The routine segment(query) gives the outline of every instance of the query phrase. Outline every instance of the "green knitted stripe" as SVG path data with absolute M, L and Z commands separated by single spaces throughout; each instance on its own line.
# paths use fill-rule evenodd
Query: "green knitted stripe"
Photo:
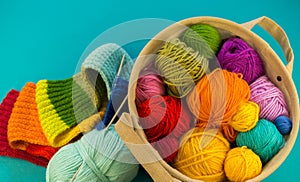
M 93 103 L 90 98 L 79 85 L 71 79 L 52 81 L 47 81 L 48 88 L 47 93 L 52 105 L 53 105 L 56 112 L 59 116 L 69 127 L 73 127 L 83 120 L 95 113 L 96 110 Z

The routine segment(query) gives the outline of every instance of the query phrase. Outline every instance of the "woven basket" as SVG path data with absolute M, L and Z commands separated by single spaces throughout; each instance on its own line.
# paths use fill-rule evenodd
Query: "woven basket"
M 123 113 L 115 127 L 117 131 L 135 157 L 155 181 L 199 181 L 190 178 L 184 175 L 165 162 L 158 153 L 148 142 L 143 130 L 139 124 L 137 111 L 135 103 L 135 97 L 136 81 L 139 75 L 139 70 L 143 69 L 147 64 L 147 57 L 144 55 L 155 54 L 164 42 L 160 40 L 167 40 L 168 38 L 179 37 L 184 31 L 183 26 L 189 26 L 200 23 L 208 24 L 218 29 L 223 39 L 234 35 L 238 36 L 244 40 L 258 52 L 264 62 L 266 73 L 270 80 L 284 93 L 288 106 L 293 124 L 293 128 L 289 136 L 286 137 L 286 144 L 264 167 L 260 175 L 247 181 L 260 181 L 267 177 L 277 169 L 281 165 L 288 155 L 294 144 L 298 133 L 299 123 L 299 105 L 297 92 L 292 79 L 292 73 L 294 57 L 289 41 L 285 33 L 281 27 L 268 17 L 262 17 L 246 23 L 240 24 L 224 19 L 212 17 L 195 17 L 183 20 L 168 27 L 158 34 L 147 44 L 141 52 L 135 64 L 131 75 L 128 99 L 130 113 Z M 288 62 L 285 66 L 279 57 L 269 45 L 260 37 L 250 30 L 256 25 L 259 25 L 269 33 L 280 45 Z

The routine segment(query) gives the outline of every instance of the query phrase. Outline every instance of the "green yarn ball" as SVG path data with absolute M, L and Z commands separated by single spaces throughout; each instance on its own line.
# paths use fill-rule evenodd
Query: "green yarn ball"
M 177 38 L 174 38 L 167 41 L 157 52 L 157 56 L 155 60 L 155 66 L 163 78 L 164 82 L 167 86 L 167 90 L 168 94 L 174 97 L 178 98 L 182 98 L 186 96 L 193 88 L 197 82 L 204 76 L 208 69 L 209 62 L 206 58 L 202 56 L 196 51 L 189 47 L 183 42 Z
M 207 58 L 212 58 L 217 52 L 221 43 L 221 38 L 220 34 L 217 29 L 209 25 L 205 24 L 194 24 L 188 28 L 182 36 L 182 41 L 184 42 L 190 47 L 197 51 L 202 55 Z
M 67 145 L 60 149 L 49 162 L 46 173 L 46 182 L 67 181 L 79 181 L 77 182 L 86 181 L 91 182 L 102 181 L 106 182 L 113 181 L 124 182 L 130 181 L 137 175 L 139 166 L 136 160 L 118 135 L 113 126 L 111 126 L 107 131 L 106 129 L 99 131 L 95 129 L 83 136 L 80 140 L 75 143 Z
M 246 146 L 251 149 L 258 155 L 259 155 L 263 163 L 267 162 L 284 146 L 285 142 L 284 138 L 283 137 L 277 129 L 275 125 L 271 122 L 267 120 L 263 119 L 259 120 L 256 126 L 251 130 L 246 132 L 242 132 L 237 135 L 236 142 L 238 146 L 243 147 L 241 146 Z

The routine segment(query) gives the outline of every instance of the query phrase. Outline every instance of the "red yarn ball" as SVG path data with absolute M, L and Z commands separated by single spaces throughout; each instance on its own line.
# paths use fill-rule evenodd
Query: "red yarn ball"
M 148 140 L 158 151 L 165 160 L 165 161 L 169 162 L 173 161 L 179 146 L 179 138 L 186 132 L 190 129 L 190 125 L 192 120 L 191 116 L 184 103 L 180 99 L 170 96 L 155 96 L 140 104 L 138 108 L 138 112 L 140 119 L 140 123 L 143 128 Z
M 159 153 L 162 158 L 168 163 L 174 162 L 173 161 L 177 155 L 179 147 L 179 144 L 178 139 L 172 136 L 168 136 L 156 142 L 151 143 L 151 144 Z

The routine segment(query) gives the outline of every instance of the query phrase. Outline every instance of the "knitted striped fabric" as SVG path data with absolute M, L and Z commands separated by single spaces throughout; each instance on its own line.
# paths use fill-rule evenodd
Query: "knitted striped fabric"
M 15 90 L 11 90 L 3 100 L 0 106 L 0 155 L 5 156 L 22 159 L 38 165 L 46 167 L 48 163 L 48 160 L 44 158 L 40 157 L 34 156 L 24 151 L 15 149 L 12 149 L 9 145 L 7 134 L 7 127 L 9 119 L 15 103 L 19 94 L 19 92 Z
M 123 55 L 125 55 L 125 57 L 122 70 L 121 77 L 128 80 L 131 72 L 131 68 L 133 64 L 132 60 L 128 54 L 123 48 L 116 44 L 112 43 L 108 43 L 95 49 L 85 60 L 82 65 L 82 72 L 89 83 L 96 89 L 97 95 L 101 98 L 110 98 L 113 83 L 116 77 Z M 103 91 L 103 84 L 107 92 L 107 95 Z M 95 76 L 98 77 L 95 82 Z
M 51 146 L 58 147 L 63 146 L 80 133 L 82 128 L 86 132 L 95 126 L 95 121 L 99 121 L 103 118 L 103 116 L 111 90 L 112 84 L 118 71 L 123 55 L 125 55 L 124 66 L 125 67 L 133 64 L 131 59 L 127 53 L 119 45 L 109 43 L 99 47 L 92 52 L 84 61 L 82 65 L 82 72 L 69 79 L 56 81 L 42 80 L 37 83 L 36 96 L 36 100 L 38 108 L 39 118 L 44 132 Z M 121 76 L 129 78 L 130 71 L 123 71 Z M 99 112 L 101 118 L 98 120 L 99 116 L 93 114 L 97 113 Z M 87 118 L 93 115 L 93 119 Z M 82 122 L 84 124 L 78 124 Z
M 46 80 L 42 80 L 37 83 L 36 94 L 36 99 L 39 117 L 42 128 L 47 139 L 51 146 L 56 147 L 60 147 L 68 143 L 79 134 L 81 133 L 80 129 L 77 124 L 83 120 L 87 118 L 97 112 L 96 104 L 90 96 L 90 92 L 86 92 L 87 87 L 83 88 L 84 84 L 82 84 L 83 80 L 81 74 L 78 74 L 73 77 L 65 80 L 58 80 L 54 81 Z
M 25 150 L 30 154 L 38 156 L 43 157 L 49 161 L 58 149 L 56 148 L 50 147 L 49 143 L 42 130 L 38 115 L 37 106 L 35 99 L 35 91 L 36 87 L 34 83 L 28 82 L 23 88 L 20 93 L 18 98 L 14 105 L 8 124 L 8 140 L 11 147 L 15 149 Z

